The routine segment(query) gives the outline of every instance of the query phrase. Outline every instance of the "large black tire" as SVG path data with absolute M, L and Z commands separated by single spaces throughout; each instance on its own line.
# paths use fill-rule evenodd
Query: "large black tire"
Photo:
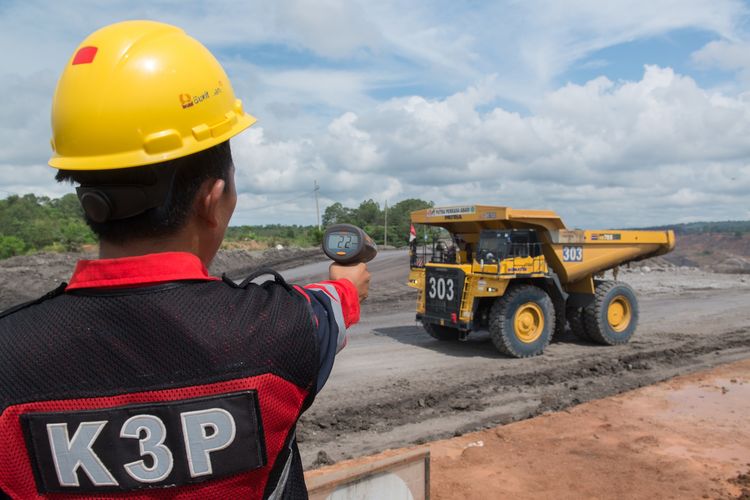
M 594 300 L 583 309 L 583 320 L 586 333 L 592 341 L 606 345 L 618 345 L 627 343 L 632 336 L 636 329 L 639 315 L 637 299 L 634 290 L 628 285 L 622 282 L 610 281 L 601 281 L 596 284 Z
M 428 334 L 435 339 L 441 341 L 457 341 L 459 338 L 459 330 L 457 329 L 439 325 L 438 324 L 424 323 L 423 327 Z
M 555 322 L 553 334 L 553 340 L 558 339 L 564 335 L 566 330 L 566 321 L 567 313 L 565 305 L 565 301 L 561 298 L 552 298 L 554 308 L 555 318 Z
M 586 331 L 584 325 L 582 308 L 569 305 L 566 310 L 566 319 L 572 333 L 577 337 L 582 340 L 590 341 L 591 340 Z
M 547 293 L 540 288 L 530 285 L 519 285 L 508 289 L 504 295 L 496 300 L 491 309 L 489 329 L 491 339 L 496 348 L 502 353 L 512 357 L 521 358 L 531 357 L 541 354 L 550 342 L 553 333 L 555 321 L 554 307 L 551 299 Z

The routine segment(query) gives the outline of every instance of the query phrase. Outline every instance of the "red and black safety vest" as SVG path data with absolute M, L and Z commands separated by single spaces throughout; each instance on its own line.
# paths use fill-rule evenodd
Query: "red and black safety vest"
M 318 321 L 307 292 L 287 286 L 280 278 L 260 285 L 210 278 L 194 256 L 160 253 L 158 259 L 117 259 L 117 272 L 105 266 L 80 267 L 68 288 L 61 287 L 40 299 L 5 313 L 0 320 L 0 490 L 13 498 L 53 498 L 59 495 L 105 498 L 306 498 L 301 462 L 293 433 L 298 419 L 315 397 L 321 363 Z

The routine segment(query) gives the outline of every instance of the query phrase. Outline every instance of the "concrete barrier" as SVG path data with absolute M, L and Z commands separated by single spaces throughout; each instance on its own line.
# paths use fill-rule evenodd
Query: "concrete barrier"
M 350 464 L 342 463 L 313 473 L 306 478 L 310 500 L 376 500 L 380 499 L 397 500 L 429 500 L 429 449 L 423 448 L 365 462 L 356 461 Z

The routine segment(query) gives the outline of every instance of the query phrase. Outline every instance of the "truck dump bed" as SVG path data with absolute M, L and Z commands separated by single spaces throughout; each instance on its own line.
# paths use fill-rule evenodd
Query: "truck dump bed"
M 514 229 L 529 228 L 536 229 L 542 243 L 542 249 L 547 262 L 554 270 L 562 283 L 574 282 L 619 265 L 668 253 L 675 247 L 674 231 L 606 230 L 569 230 L 555 212 L 542 210 L 516 210 L 509 207 L 495 206 L 470 205 L 463 206 L 431 208 L 412 212 L 412 223 L 442 227 L 467 242 L 476 245 L 480 232 L 485 229 Z

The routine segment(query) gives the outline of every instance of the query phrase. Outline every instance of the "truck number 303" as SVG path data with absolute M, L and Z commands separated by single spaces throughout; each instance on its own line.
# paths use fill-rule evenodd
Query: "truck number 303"
M 434 276 L 429 278 L 429 285 L 428 296 L 432 299 L 438 298 L 440 300 L 446 300 L 451 301 L 455 298 L 454 285 L 454 281 L 450 279 L 440 278 L 435 278 Z
M 583 248 L 579 246 L 564 246 L 563 249 L 563 262 L 583 262 Z

